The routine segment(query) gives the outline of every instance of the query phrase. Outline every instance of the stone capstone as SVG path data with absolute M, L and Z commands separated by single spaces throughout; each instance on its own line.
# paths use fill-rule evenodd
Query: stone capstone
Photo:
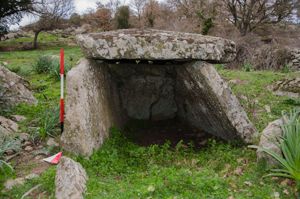
M 25 80 L 16 74 L 10 71 L 6 68 L 0 65 L 0 106 L 8 106 L 15 105 L 19 103 L 24 103 L 35 104 L 38 102 L 37 101 L 30 90 L 29 89 L 29 83 Z
M 87 57 L 91 59 L 114 60 L 118 59 L 120 60 L 124 59 L 135 60 L 200 60 L 216 62 L 220 62 L 220 63 L 232 61 L 235 57 L 236 53 L 235 43 L 229 40 L 217 37 L 205 36 L 199 34 L 172 32 L 173 31 L 147 30 L 130 29 L 126 30 L 122 30 L 78 35 L 77 40 Z
M 86 173 L 83 167 L 77 162 L 67 157 L 62 157 L 56 171 L 55 184 L 56 187 L 55 194 L 56 199 L 83 199 L 83 195 L 86 190 L 86 182 L 88 178 Z
M 78 37 L 80 43 L 88 58 L 83 60 L 67 74 L 67 88 L 65 130 L 61 138 L 62 144 L 65 149 L 75 153 L 90 156 L 93 151 L 98 149 L 109 134 L 109 130 L 112 126 L 121 128 L 128 122 L 132 120 L 160 121 L 179 120 L 187 124 L 196 131 L 208 133 L 229 141 L 237 141 L 241 143 L 251 143 L 256 135 L 256 130 L 243 109 L 227 84 L 220 76 L 209 61 L 216 62 L 225 62 L 231 60 L 235 55 L 235 46 L 233 42 L 218 38 L 186 33 L 180 33 L 152 30 L 122 30 L 102 33 L 83 35 Z

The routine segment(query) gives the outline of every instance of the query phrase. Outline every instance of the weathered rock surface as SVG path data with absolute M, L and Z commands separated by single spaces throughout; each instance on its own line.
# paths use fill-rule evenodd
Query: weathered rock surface
M 177 110 L 175 99 L 174 87 L 175 83 L 172 76 L 175 71 L 173 66 L 168 66 L 162 67 L 161 65 L 131 64 L 122 65 L 110 64 L 110 70 L 113 75 L 115 80 L 119 86 L 120 96 L 122 102 L 122 106 L 129 118 L 141 120 L 158 120 L 171 119 L 175 117 Z
M 291 98 L 300 98 L 300 77 L 295 77 L 297 78 L 292 78 L 281 80 L 277 82 L 270 86 L 270 88 L 274 93 L 276 95 L 283 96 L 287 96 Z
M 108 67 L 106 64 L 100 65 L 103 67 L 97 66 L 97 62 L 90 60 L 82 59 L 79 64 L 68 73 L 66 78 L 67 86 L 66 84 L 67 90 L 65 124 L 65 130 L 61 137 L 61 141 L 64 148 L 75 153 L 78 153 L 86 155 L 91 155 L 94 149 L 97 149 L 103 143 L 104 139 L 108 136 L 110 127 L 120 124 L 121 120 L 120 117 L 120 104 L 118 95 L 116 92 L 116 85 L 112 82 L 110 74 L 108 72 Z
M 227 140 L 241 140 L 247 143 L 251 143 L 256 135 L 256 130 L 252 123 L 249 120 L 245 112 L 241 106 L 237 98 L 233 95 L 231 90 L 227 84 L 219 75 L 212 65 L 204 62 L 193 62 L 195 63 L 187 64 L 183 67 L 177 67 L 177 75 L 176 84 L 178 107 L 179 111 L 178 116 L 185 120 L 194 126 L 207 132 Z
M 86 173 L 83 167 L 78 163 L 71 159 L 67 157 L 62 157 L 56 171 L 55 184 L 56 188 L 55 195 L 56 199 L 79 199 L 83 198 L 83 195 L 86 189 L 86 182 L 88 178 Z
M 0 133 L 1 137 L 2 135 L 6 136 L 4 135 L 9 135 L 17 132 L 18 130 L 18 124 L 15 122 L 2 116 L 0 116 Z
M 289 55 L 288 64 L 287 64 L 291 70 L 296 71 L 300 71 L 300 48 L 291 48 L 293 49 L 289 49 Z
M 266 128 L 262 131 L 260 140 L 259 145 L 259 147 L 265 148 L 271 150 L 281 156 L 281 150 L 278 145 L 278 139 L 282 136 L 283 132 L 281 128 L 281 127 L 284 123 L 284 121 L 281 117 L 281 119 L 279 119 L 269 123 Z M 257 152 L 257 157 L 259 161 L 266 161 L 267 165 L 271 167 L 278 164 L 275 159 L 266 153 L 258 149 Z
M 236 50 L 234 42 L 221 38 L 189 33 L 183 33 L 167 31 L 153 30 L 147 30 L 130 29 L 126 30 L 122 30 L 88 34 L 84 35 L 77 35 L 77 41 L 84 50 L 88 58 L 95 59 L 103 59 L 114 60 L 118 59 L 141 60 L 201 60 L 217 62 L 230 62 L 235 58 Z
M 8 131 L 13 132 L 17 132 L 18 130 L 18 124 L 15 122 L 2 116 L 0 116 L 0 122 L 1 126 L 8 130 Z
M 37 102 L 32 93 L 29 89 L 29 83 L 19 76 L 14 73 L 10 71 L 6 68 L 0 65 L 0 99 L 1 97 L 0 105 L 15 105 L 19 103 L 23 103 L 36 104 Z
M 17 186 L 22 185 L 27 181 L 25 180 L 29 180 L 39 177 L 37 174 L 33 173 L 31 173 L 24 177 L 19 177 L 15 179 L 8 179 L 4 184 L 5 189 L 10 190 L 14 187 Z

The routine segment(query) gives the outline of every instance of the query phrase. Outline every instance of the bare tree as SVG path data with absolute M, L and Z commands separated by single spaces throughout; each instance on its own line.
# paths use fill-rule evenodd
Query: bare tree
M 73 0 L 41 0 L 41 2 L 40 3 L 36 5 L 34 9 L 36 14 L 39 16 L 39 20 L 36 23 L 29 25 L 28 29 L 29 28 L 33 30 L 34 34 L 33 48 L 37 49 L 38 45 L 37 42 L 39 33 L 43 31 L 53 30 L 54 29 L 59 27 L 62 23 L 63 19 L 71 15 L 74 9 L 74 5 Z
M 145 6 L 147 0 L 131 0 L 131 7 L 132 7 L 134 12 L 138 18 L 139 25 L 139 29 L 142 25 L 141 23 L 142 17 L 142 13 Z
M 126 0 L 107 0 L 109 1 L 105 4 L 104 4 L 100 1 L 99 1 L 96 3 L 99 10 L 99 8 L 105 8 L 110 9 L 113 15 L 115 14 L 117 10 L 121 5 L 125 5 Z
M 288 18 L 291 14 L 293 10 L 295 5 L 295 1 L 291 0 L 226 0 L 226 5 L 229 12 L 229 21 L 233 23 L 239 30 L 243 36 L 260 26 L 267 23 L 277 23 L 282 21 Z

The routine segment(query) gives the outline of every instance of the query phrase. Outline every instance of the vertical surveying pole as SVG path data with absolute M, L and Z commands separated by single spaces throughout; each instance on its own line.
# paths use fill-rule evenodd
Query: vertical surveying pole
M 61 133 L 62 133 L 64 129 L 64 51 L 63 47 L 60 51 L 60 81 L 61 85 L 60 92 L 61 90 L 60 101 L 60 117 Z

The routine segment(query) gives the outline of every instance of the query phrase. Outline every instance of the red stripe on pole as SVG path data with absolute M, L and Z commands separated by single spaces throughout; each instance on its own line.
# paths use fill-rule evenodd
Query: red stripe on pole
M 63 123 L 64 121 L 64 99 L 60 99 L 60 122 Z
M 60 74 L 64 74 L 64 50 L 63 47 L 60 51 Z

